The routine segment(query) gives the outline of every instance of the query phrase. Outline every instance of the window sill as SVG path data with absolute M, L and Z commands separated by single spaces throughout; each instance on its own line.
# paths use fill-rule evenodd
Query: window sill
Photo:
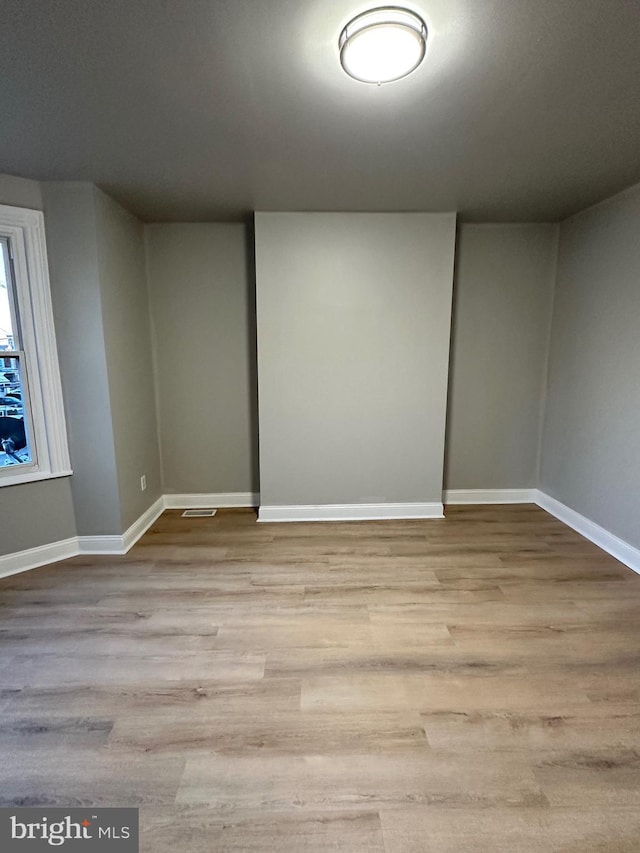
M 59 472 L 37 471 L 33 471 L 12 475 L 0 476 L 0 488 L 8 486 L 59 478 L 71 476 L 74 472 L 71 470 L 64 470 Z

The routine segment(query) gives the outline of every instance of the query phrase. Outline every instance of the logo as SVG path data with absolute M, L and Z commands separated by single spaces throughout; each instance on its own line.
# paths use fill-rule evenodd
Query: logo
M 0 850 L 8 852 L 35 853 L 47 850 L 62 849 L 71 853 L 89 853 L 96 851 L 119 853 L 138 853 L 138 809 L 132 808 L 67 809 L 51 808 L 2 808 L 0 812 Z

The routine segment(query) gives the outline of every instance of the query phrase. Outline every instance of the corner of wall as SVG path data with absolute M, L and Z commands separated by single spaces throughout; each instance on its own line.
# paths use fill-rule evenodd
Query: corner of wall
M 95 187 L 100 292 L 103 332 L 107 357 L 107 372 L 112 433 L 114 442 L 121 524 L 124 531 L 147 505 L 162 495 L 162 483 L 153 359 L 145 231 L 143 223 L 115 199 Z M 146 495 L 139 491 L 134 469 L 147 477 L 149 491 Z M 130 420 L 130 414 L 144 397 L 144 413 L 138 408 L 136 418 Z M 128 371 L 127 365 L 131 359 L 137 363 L 137 371 Z
M 65 333 L 57 335 L 74 471 L 71 484 L 78 535 L 120 534 L 120 509 L 115 477 L 115 449 L 108 396 L 107 364 L 100 287 L 98 231 L 95 185 L 88 182 L 48 182 L 43 184 L 43 191 L 54 314 Z M 100 464 L 96 463 L 95 448 L 101 446 Z M 99 497 L 95 494 L 98 482 L 103 491 Z M 87 399 L 92 401 L 88 416 Z
M 158 348 L 158 339 L 153 310 L 153 291 L 151 283 L 149 260 L 149 233 L 154 223 L 143 223 L 144 272 L 149 310 L 149 323 L 151 347 L 151 356 L 153 376 L 153 385 L 154 407 L 159 457 L 160 483 L 163 495 L 166 490 L 163 449 L 162 442 L 159 394 L 159 372 L 157 352 Z
M 552 339 L 552 333 L 558 273 L 558 265 L 561 223 L 553 223 L 554 233 L 554 241 L 553 260 L 549 273 L 549 308 L 545 360 L 542 373 L 542 380 L 538 429 L 538 438 L 536 460 L 535 483 L 536 488 L 540 487 L 542 465 L 543 443 L 550 369 L 550 355 Z
M 37 181 L 3 173 L 0 173 L 0 199 L 2 204 L 42 211 L 43 205 L 41 184 Z

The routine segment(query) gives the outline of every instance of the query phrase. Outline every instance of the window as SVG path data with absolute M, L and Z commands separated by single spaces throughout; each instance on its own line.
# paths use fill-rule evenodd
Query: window
M 0 205 L 0 486 L 45 479 L 71 474 L 50 295 L 43 217 L 41 212 Z

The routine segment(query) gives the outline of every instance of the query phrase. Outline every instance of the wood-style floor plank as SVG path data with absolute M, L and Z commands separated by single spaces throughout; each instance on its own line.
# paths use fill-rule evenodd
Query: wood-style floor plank
M 141 849 L 150 853 L 232 851 L 427 853 L 637 853 L 640 824 L 640 577 L 534 506 L 451 507 L 446 520 L 270 525 L 257 525 L 253 510 L 222 510 L 213 518 L 183 519 L 178 511 L 166 512 L 126 557 L 80 557 L 0 581 L 0 805 L 127 805 L 140 807 Z

